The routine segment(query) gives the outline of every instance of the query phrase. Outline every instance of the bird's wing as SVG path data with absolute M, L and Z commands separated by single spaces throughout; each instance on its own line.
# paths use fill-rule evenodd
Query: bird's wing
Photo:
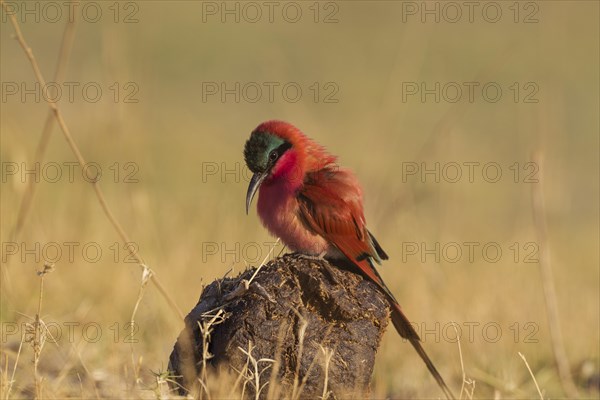
M 379 257 L 376 247 L 382 249 L 365 227 L 365 220 L 362 208 L 362 196 L 356 179 L 347 171 L 325 169 L 308 174 L 303 185 L 298 194 L 299 210 L 299 216 L 309 230 L 323 237 L 337 248 L 352 261 L 361 260 L 371 257 L 375 258 Z

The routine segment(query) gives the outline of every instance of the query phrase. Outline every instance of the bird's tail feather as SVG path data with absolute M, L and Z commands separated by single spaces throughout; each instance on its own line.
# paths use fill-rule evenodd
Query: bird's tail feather
M 401 309 L 399 304 L 391 292 L 387 287 L 373 264 L 373 260 L 369 257 L 363 260 L 355 259 L 354 264 L 364 274 L 381 288 L 385 294 L 392 309 L 391 317 L 393 324 L 400 335 L 404 338 L 408 339 L 411 344 L 424 362 L 432 375 L 444 393 L 448 400 L 455 399 L 455 397 L 435 367 L 433 363 L 421 345 L 419 336 Z M 349 254 L 344 253 L 350 260 Z
M 400 335 L 404 338 L 408 339 L 411 344 L 424 362 L 438 384 L 443 391 L 447 399 L 455 399 L 455 397 L 451 391 L 427 354 L 421 345 L 419 336 L 404 314 L 396 301 L 393 298 L 389 300 L 392 308 L 391 318 L 394 326 Z

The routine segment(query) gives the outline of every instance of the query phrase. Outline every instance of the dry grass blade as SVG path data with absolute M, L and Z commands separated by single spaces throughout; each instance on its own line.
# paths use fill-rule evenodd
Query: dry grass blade
M 294 378 L 293 388 L 291 398 L 294 400 L 299 399 L 301 391 L 299 379 L 300 367 L 303 353 L 304 345 L 304 341 L 306 330 L 308 326 L 308 322 L 300 313 L 300 312 L 294 309 L 294 311 L 298 317 L 300 321 L 300 325 L 298 329 L 298 352 L 296 369 L 295 373 Z
M 197 380 L 201 387 L 197 397 L 204 398 L 205 394 L 210 400 L 211 396 L 208 386 L 208 361 L 214 357 L 210 352 L 209 349 L 211 339 L 211 335 L 215 326 L 225 321 L 226 315 L 223 309 L 219 307 L 219 309 L 208 311 L 202 315 L 202 322 L 198 321 L 198 325 L 202 339 L 202 364 L 201 373 Z M 217 311 L 213 314 L 211 313 Z
M 455 323 L 452 323 L 453 328 L 455 331 L 457 339 L 457 344 L 459 353 L 462 376 L 462 378 L 461 389 L 459 394 L 459 398 L 462 399 L 462 395 L 463 395 L 466 377 L 465 369 L 464 368 L 464 364 L 459 334 Z
M 15 381 L 15 375 L 17 368 L 20 356 L 25 339 L 25 335 L 21 333 L 21 338 L 16 356 L 10 380 L 7 379 L 7 377 L 3 377 L 4 381 L 7 386 L 5 394 L 3 394 L 3 398 L 8 400 L 10 398 L 10 394 L 12 390 L 12 387 Z M 8 358 L 6 361 L 6 366 L 5 373 L 9 372 L 8 371 Z M 1 385 L 3 389 L 4 389 L 4 385 Z
M 537 390 L 539 396 L 541 400 L 543 400 L 544 399 L 542 393 L 535 377 L 524 355 L 520 352 L 518 352 L 519 356 L 521 357 L 527 368 L 533 380 Z
M 306 332 L 307 327 L 308 329 L 308 322 L 298 310 L 294 309 L 294 312 L 300 321 L 300 325 L 298 328 L 298 361 L 296 365 L 296 371 L 294 375 L 294 385 L 292 389 L 291 400 L 299 400 L 302 396 L 302 392 L 310 374 L 310 373 L 316 362 L 318 357 L 315 356 L 312 360 L 306 371 L 302 380 L 299 380 L 300 376 L 300 366 L 302 362 L 302 358 L 304 351 Z
M 139 289 L 138 296 L 131 315 L 129 324 L 130 326 L 130 334 L 133 338 L 135 331 L 135 317 L 140 304 L 142 299 L 147 285 L 153 274 L 152 270 L 143 264 L 141 264 L 143 270 L 141 283 Z M 136 367 L 135 356 L 133 347 L 133 343 L 130 343 L 131 351 L 131 358 L 133 370 L 136 375 L 135 378 L 135 384 L 137 384 L 139 380 L 139 377 L 137 373 L 138 369 Z
M 280 242 L 280 238 L 277 238 L 275 244 L 267 254 L 259 266 L 255 271 L 251 277 L 248 282 L 248 284 L 252 283 L 253 280 L 256 276 L 260 270 L 265 264 L 267 260 L 271 255 L 273 252 L 275 248 Z
M 547 236 L 547 227 L 545 215 L 545 205 L 543 191 L 544 174 L 543 163 L 543 158 L 540 151 L 533 153 L 532 159 L 539 168 L 539 182 L 532 185 L 532 206 L 533 216 L 539 247 L 539 251 L 540 255 L 539 260 L 540 271 L 546 307 L 553 352 L 559 376 L 563 389 L 569 398 L 578 398 L 579 395 L 571 374 L 560 325 L 560 319 L 558 309 L 558 304 L 551 264 L 550 253 Z
M 224 313 L 223 309 L 218 309 L 215 315 L 204 315 L 207 317 L 211 317 L 209 321 L 204 321 L 199 325 L 200 331 L 202 335 L 202 377 L 205 382 L 207 379 L 207 361 L 211 359 L 214 356 L 209 352 L 210 338 L 215 326 L 224 321 Z
M 321 345 L 319 345 L 322 352 L 324 356 L 324 383 L 323 392 L 321 398 L 323 400 L 329 399 L 328 385 L 329 375 L 329 369 L 330 363 L 334 353 L 333 349 L 326 348 Z
M 475 386 L 475 381 L 467 378 L 465 370 L 461 344 L 460 339 L 460 335 L 457 328 L 457 324 L 453 322 L 452 325 L 455 331 L 457 339 L 457 345 L 459 353 L 460 363 L 461 367 L 462 377 L 461 389 L 459 395 L 459 399 L 463 399 L 463 393 L 465 393 L 467 399 L 472 399 Z M 466 384 L 471 386 L 471 390 L 469 393 L 465 388 Z
M 40 278 L 39 294 L 38 299 L 38 305 L 36 314 L 34 318 L 34 322 L 26 325 L 26 337 L 25 342 L 30 343 L 33 350 L 33 361 L 35 392 L 35 399 L 42 399 L 42 379 L 39 373 L 39 364 L 42 350 L 43 350 L 48 332 L 47 328 L 41 317 L 41 313 L 43 301 L 44 285 L 44 279 L 46 275 L 54 270 L 54 265 L 48 264 L 46 263 L 42 270 L 38 271 L 37 274 Z
M 136 251 L 135 246 L 131 245 L 132 242 L 113 214 L 106 201 L 97 178 L 91 180 L 98 201 L 106 216 L 117 232 L 123 243 L 127 244 L 127 248 L 131 256 L 135 258 L 138 263 L 149 269 L 140 254 Z M 9 11 L 5 1 L 1 0 L 0 1 L 8 16 L 15 31 L 16 39 L 26 54 L 32 66 L 36 79 L 41 87 L 47 87 L 46 82 L 40 70 L 32 50 L 24 39 L 18 22 L 14 14 Z M 83 168 L 87 164 L 74 140 L 66 123 L 55 101 L 47 96 L 44 96 L 44 99 L 52 111 L 65 138 L 76 158 L 79 165 Z M 155 283 L 161 294 L 179 317 L 183 321 L 185 316 L 170 296 L 164 289 L 153 271 L 151 277 L 152 282 Z
M 260 383 L 260 379 L 263 373 L 267 371 L 275 361 L 274 359 L 262 358 L 257 360 L 252 354 L 252 351 L 254 347 L 250 340 L 248 343 L 248 350 L 238 347 L 239 350 L 246 355 L 247 359 L 246 367 L 241 374 L 245 376 L 245 387 L 246 383 L 251 383 L 254 387 L 255 400 L 259 400 L 262 390 L 267 386 L 269 382 L 265 382 L 262 386 Z M 259 367 L 259 363 L 268 363 L 270 364 L 261 369 Z

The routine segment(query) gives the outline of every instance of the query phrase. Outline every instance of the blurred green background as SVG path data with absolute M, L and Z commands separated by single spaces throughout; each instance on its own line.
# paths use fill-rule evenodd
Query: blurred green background
M 598 374 L 599 290 L 599 141 L 599 4 L 587 1 L 494 2 L 502 14 L 492 23 L 496 11 L 477 1 L 470 21 L 468 9 L 458 1 L 462 16 L 454 22 L 456 9 L 446 3 L 371 1 L 275 3 L 271 23 L 265 3 L 173 1 L 83 2 L 76 14 L 75 40 L 65 79 L 76 87 L 71 102 L 64 86 L 58 105 L 85 159 L 99 164 L 103 174 L 100 183 L 111 209 L 184 314 L 195 305 L 203 285 L 233 269 L 233 275 L 266 256 L 271 239 L 253 211 L 246 217 L 244 204 L 248 175 L 243 164 L 242 147 L 252 129 L 265 119 L 287 119 L 339 157 L 339 164 L 353 169 L 363 184 L 368 225 L 391 257 L 379 270 L 412 321 L 432 332 L 421 331 L 428 352 L 455 389 L 460 387 L 461 371 L 451 320 L 463 327 L 462 348 L 466 375 L 477 382 L 473 397 L 534 397 L 535 387 L 517 352 L 523 352 L 547 397 L 564 396 L 555 370 L 538 263 L 525 263 L 526 255 L 539 244 L 532 216 L 531 192 L 536 183 L 524 182 L 535 150 L 543 155 L 543 168 L 532 176 L 543 181 L 551 259 L 566 350 L 582 395 L 599 395 L 588 387 L 588 377 Z M 89 381 L 105 383 L 106 393 L 123 393 L 139 365 L 142 389 L 153 385 L 149 371 L 163 370 L 182 323 L 151 283 L 147 287 L 137 313 L 136 344 L 126 343 L 127 325 L 140 291 L 141 269 L 131 262 L 98 203 L 93 190 L 76 166 L 73 183 L 65 176 L 54 184 L 42 178 L 20 237 L 10 238 L 29 175 L 7 173 L 8 166 L 31 166 L 48 108 L 43 99 L 23 94 L 23 88 L 35 88 L 32 70 L 4 10 L 0 27 L 2 99 L 0 115 L 2 174 L 2 324 L 22 323 L 37 310 L 42 249 L 49 243 L 79 243 L 72 260 L 65 252 L 45 281 L 42 317 L 60 324 L 77 321 L 74 340 L 62 339 L 42 352 L 46 390 L 56 396 L 70 394 L 52 384 L 59 378 L 79 388 L 76 374 L 79 370 L 83 393 L 93 393 Z M 438 390 L 409 345 L 391 331 L 384 337 L 373 380 L 373 396 L 439 396 Z M 52 81 L 68 10 L 54 23 L 54 11 L 41 2 L 9 2 L 16 10 L 20 25 L 47 81 Z M 479 242 L 473 261 L 464 254 L 457 262 L 406 253 L 407 245 L 417 244 L 420 251 L 455 242 L 465 251 L 464 242 Z M 59 129 L 55 128 L 43 163 L 76 161 Z M 460 180 L 405 174 L 410 166 L 432 168 L 462 165 Z M 31 353 L 24 349 L 12 391 L 23 393 L 31 383 Z M 20 334 L 4 334 L 2 342 L 9 361 L 1 366 L 10 374 Z M 491 162 L 499 164 L 502 176 L 496 184 L 485 181 L 481 166 Z M 495 243 L 503 250 L 498 262 L 487 262 L 480 252 L 484 243 Z M 95 321 L 104 332 L 96 343 L 82 337 L 82 326 Z M 38 242 L 40 261 L 22 251 L 7 257 L 7 242 L 33 249 Z M 98 262 L 89 262 L 80 251 L 89 242 L 104 251 Z M 485 98 L 481 88 L 488 83 L 503 90 L 496 103 Z M 441 95 L 409 95 L 405 90 L 423 85 Z M 240 84 L 239 99 L 220 90 Z M 471 183 L 465 163 L 479 163 Z M 466 82 L 478 83 L 470 102 Z M 103 89 L 99 100 L 92 103 L 94 86 Z M 452 103 L 455 87 L 463 88 L 462 97 Z M 298 86 L 303 90 L 297 101 L 289 101 Z M 92 85 L 87 99 L 81 87 Z M 270 100 L 266 84 L 275 87 Z M 257 100 L 255 87 L 263 88 Z

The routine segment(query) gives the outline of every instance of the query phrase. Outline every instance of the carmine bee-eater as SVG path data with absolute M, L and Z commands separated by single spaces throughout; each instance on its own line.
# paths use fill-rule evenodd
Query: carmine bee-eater
M 336 165 L 336 157 L 330 154 L 321 146 L 306 136 L 297 128 L 286 122 L 273 120 L 262 123 L 253 131 L 244 148 L 245 161 L 253 175 L 247 191 L 246 208 L 247 214 L 254 195 L 259 191 L 257 208 L 259 216 L 266 228 L 292 250 L 308 255 L 349 262 L 365 276 L 379 286 L 390 304 L 392 322 L 399 334 L 409 340 L 447 397 L 455 398 L 419 342 L 420 338 L 404 314 L 399 304 L 374 267 L 374 261 L 378 263 L 389 258 L 372 234 L 368 231 L 363 211 L 362 189 L 353 173 Z

